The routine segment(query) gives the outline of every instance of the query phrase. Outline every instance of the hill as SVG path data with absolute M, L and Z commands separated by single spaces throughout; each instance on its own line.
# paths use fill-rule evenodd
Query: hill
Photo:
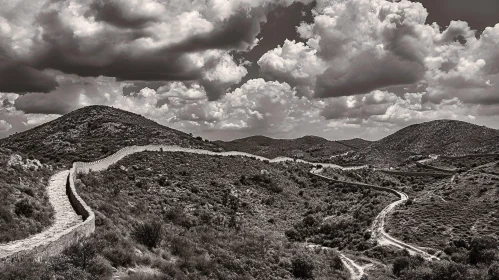
M 330 141 L 320 137 L 314 136 L 306 136 L 295 139 L 275 139 L 264 136 L 253 136 L 226 142 L 222 141 L 214 142 L 226 150 L 232 150 L 245 152 L 270 158 L 275 158 L 280 156 L 295 157 L 304 159 L 309 161 L 322 162 L 327 162 L 331 156 L 358 149 L 358 147 L 365 147 L 369 141 L 360 139 L 356 139 L 341 141 Z
M 365 148 L 371 144 L 372 142 L 373 141 L 366 140 L 359 138 L 355 138 L 353 139 L 335 141 L 337 142 L 352 148 L 356 150 Z
M 0 243 L 4 243 L 25 238 L 32 234 L 38 233 L 50 225 L 53 219 L 53 209 L 49 202 L 45 189 L 52 171 L 48 166 L 40 164 L 37 160 L 30 159 L 23 155 L 14 153 L 10 149 L 0 148 L 0 196 L 2 203 L 0 206 Z
M 402 129 L 382 139 L 375 142 L 359 151 L 357 157 L 368 163 L 393 162 L 399 163 L 412 155 L 427 155 L 431 154 L 448 155 L 459 155 L 479 153 L 493 153 L 499 151 L 499 130 L 455 120 L 438 120 L 412 125 Z
M 213 149 L 217 146 L 198 138 L 194 138 L 185 133 L 166 127 L 137 114 L 106 106 L 89 106 L 74 111 L 54 120 L 24 132 L 15 134 L 4 139 L 0 139 L 0 147 L 4 147 L 12 150 L 21 152 L 31 157 L 38 159 L 43 163 L 59 163 L 66 166 L 74 161 L 93 161 L 111 154 L 126 146 L 153 144 L 167 144 L 208 149 Z

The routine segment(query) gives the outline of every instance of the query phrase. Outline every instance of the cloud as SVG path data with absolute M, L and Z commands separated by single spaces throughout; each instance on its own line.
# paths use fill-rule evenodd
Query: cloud
M 9 131 L 12 127 L 12 125 L 8 123 L 4 120 L 0 120 L 0 133 L 5 133 Z
M 140 1 L 134 0 L 128 1 L 106 0 L 108 1 L 100 0 L 96 0 L 91 3 L 87 16 L 94 16 L 96 21 L 102 21 L 120 28 L 142 28 L 146 25 L 160 21 L 161 14 L 165 12 L 165 7 L 156 1 Z
M 24 0 L 15 0 L 4 6 L 0 14 L 0 48 L 5 49 L 9 63 L 0 63 L 2 73 L 9 73 L 14 81 L 29 81 L 22 85 L 0 82 L 0 91 L 24 93 L 29 92 L 48 92 L 57 88 L 57 83 L 46 73 L 55 70 L 84 77 L 112 77 L 118 80 L 135 82 L 146 81 L 156 82 L 183 81 L 197 82 L 204 86 L 210 100 L 215 100 L 221 97 L 232 84 L 239 83 L 247 71 L 232 58 L 231 51 L 246 51 L 255 46 L 256 37 L 260 30 L 260 24 L 266 21 L 266 13 L 278 5 L 291 5 L 294 1 L 290 0 L 224 1 L 219 0 L 201 1 L 164 1 L 148 0 L 144 1 L 90 0 L 38 1 L 34 4 Z M 224 66 L 231 79 L 216 75 Z M 12 16 L 18 10 L 24 11 L 22 19 Z M 310 0 L 299 1 L 309 4 Z
M 54 77 L 33 68 L 0 57 L 0 91 L 5 92 L 15 92 L 19 93 L 38 92 L 49 92 L 57 88 L 58 84 Z
M 370 94 L 336 98 L 333 98 L 327 101 L 327 105 L 321 113 L 321 115 L 328 120 L 335 119 L 347 119 L 351 122 L 354 121 L 359 124 L 363 120 L 368 120 L 371 116 L 384 115 L 389 107 L 394 103 L 398 101 L 398 97 L 392 93 L 384 91 L 375 91 Z
M 358 0 L 350 1 L 319 1 L 316 8 L 317 14 L 312 24 L 302 23 L 298 30 L 302 37 L 307 40 L 307 45 L 287 41 L 283 46 L 270 51 L 261 58 L 259 62 L 263 72 L 276 79 L 288 82 L 294 86 L 306 87 L 309 96 L 324 98 L 365 94 L 377 89 L 399 85 L 408 85 L 416 83 L 423 79 L 425 72 L 425 59 L 428 55 L 432 44 L 433 28 L 424 24 L 427 14 L 422 5 L 405 0 L 397 2 Z M 308 68 L 303 67 L 309 63 Z
M 313 96 L 313 89 L 312 87 L 315 82 L 315 78 L 326 70 L 327 65 L 316 55 L 317 51 L 308 46 L 300 42 L 285 40 L 284 44 L 266 53 L 258 60 L 258 64 L 261 70 L 264 74 L 297 87 L 300 95 Z

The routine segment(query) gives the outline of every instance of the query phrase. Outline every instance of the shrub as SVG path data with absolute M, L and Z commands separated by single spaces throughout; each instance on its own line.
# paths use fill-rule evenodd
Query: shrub
M 34 211 L 34 208 L 32 204 L 27 199 L 23 199 L 21 200 L 15 204 L 15 214 L 19 216 L 31 217 Z
M 399 257 L 394 260 L 394 261 L 392 270 L 393 274 L 399 277 L 403 271 L 409 268 L 410 264 L 410 260 L 406 257 Z
M 63 255 L 67 256 L 69 262 L 76 267 L 81 267 L 79 268 L 85 269 L 96 256 L 98 252 L 98 247 L 93 239 L 87 239 L 76 243 L 70 246 L 63 251 Z
M 109 248 L 104 250 L 103 252 L 103 256 L 110 261 L 112 266 L 115 267 L 127 267 L 133 264 L 135 261 L 134 255 L 128 250 L 124 249 L 120 247 L 116 247 L 114 248 Z
M 313 275 L 314 265 L 310 259 L 302 255 L 299 255 L 292 259 L 292 271 L 293 275 L 297 278 L 312 279 Z
M 150 249 L 154 248 L 161 242 L 162 230 L 162 224 L 157 221 L 152 220 L 136 225 L 133 229 L 131 235 L 136 241 L 144 245 Z
M 475 265 L 479 263 L 490 263 L 494 260 L 495 254 L 493 250 L 497 250 L 498 244 L 497 240 L 490 236 L 485 236 L 481 237 L 477 237 L 473 239 L 470 245 L 469 260 L 470 264 Z
M 499 263 L 495 262 L 489 268 L 487 274 L 487 280 L 499 280 Z

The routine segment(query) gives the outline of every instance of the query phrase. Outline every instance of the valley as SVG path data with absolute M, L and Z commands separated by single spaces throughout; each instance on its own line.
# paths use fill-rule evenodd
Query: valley
M 54 174 L 46 190 L 45 201 L 52 205 L 53 220 L 28 237 L 19 236 L 0 244 L 0 259 L 6 260 L 14 252 L 16 257 L 0 265 L 2 279 L 40 274 L 67 278 L 68 268 L 61 271 L 56 267 L 71 267 L 72 274 L 84 279 L 217 279 L 285 279 L 294 278 L 337 279 L 445 279 L 446 272 L 459 271 L 461 279 L 491 279 L 497 261 L 497 217 L 498 157 L 493 143 L 483 141 L 483 149 L 474 142 L 461 142 L 461 147 L 453 146 L 455 153 L 439 154 L 427 144 L 411 144 L 409 150 L 398 149 L 397 155 L 370 161 L 375 156 L 393 154 L 395 147 L 385 139 L 369 144 L 356 140 L 339 150 L 340 141 L 318 145 L 294 141 L 297 147 L 282 153 L 278 150 L 260 149 L 253 154 L 242 148 L 197 139 L 171 130 L 168 134 L 183 137 L 181 141 L 173 140 L 156 131 L 167 131 L 149 123 L 143 132 L 141 122 L 127 119 L 134 132 L 119 123 L 122 118 L 120 110 L 92 107 L 45 125 L 48 132 L 51 125 L 72 122 L 76 127 L 57 139 L 43 140 L 45 144 L 70 142 L 90 126 L 86 120 L 73 121 L 76 115 L 91 113 L 92 119 L 105 120 L 100 132 L 114 139 L 126 132 L 127 138 L 108 149 L 96 148 L 84 137 L 78 149 L 90 149 L 93 153 L 85 154 L 65 149 L 58 153 L 58 160 L 48 156 L 43 147 L 25 157 L 43 156 L 41 166 L 52 170 L 44 175 L 31 174 L 42 179 Z M 31 152 L 33 136 L 28 133 L 0 140 L 7 154 Z M 47 236 L 66 236 L 73 229 L 83 229 L 77 239 L 51 240 Z M 40 240 L 52 254 L 32 254 Z M 16 261 L 30 266 L 34 270 L 18 271 Z M 37 138 L 50 139 L 49 133 L 37 128 Z M 133 133 L 140 133 L 142 141 L 130 140 Z M 490 137 L 496 132 L 488 130 L 477 136 Z M 488 150 L 490 155 L 479 156 L 479 152 Z M 79 217 L 82 208 L 90 213 Z M 65 167 L 76 160 L 69 172 Z M 68 200 L 66 192 L 76 197 Z M 458 162 L 449 156 L 460 156 Z M 90 253 L 88 261 L 80 262 Z M 340 161 L 351 167 L 341 167 Z

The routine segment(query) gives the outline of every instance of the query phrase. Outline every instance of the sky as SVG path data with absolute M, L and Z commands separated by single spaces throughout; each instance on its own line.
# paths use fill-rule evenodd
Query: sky
M 332 140 L 358 137 L 372 140 L 379 139 L 408 125 L 439 119 L 456 119 L 499 129 L 499 2 L 495 0 L 423 0 L 417 1 L 357 0 L 18 0 L 0 0 L 0 138 L 37 126 L 81 107 L 92 105 L 107 105 L 137 113 L 167 126 L 207 138 L 227 140 L 254 135 L 264 135 L 276 138 L 293 138 L 314 134 Z

